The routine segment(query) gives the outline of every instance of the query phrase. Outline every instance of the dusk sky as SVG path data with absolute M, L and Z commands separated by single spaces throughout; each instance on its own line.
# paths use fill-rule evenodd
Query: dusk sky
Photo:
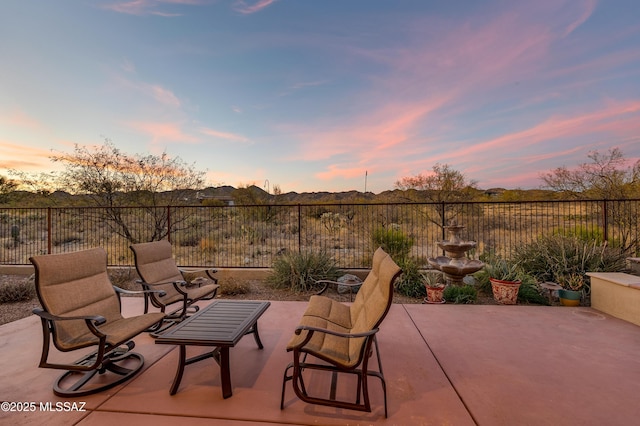
M 430 171 L 435 163 L 448 164 L 485 189 L 495 187 L 531 189 L 543 186 L 539 175 L 560 166 L 573 167 L 588 160 L 588 152 L 619 147 L 630 161 L 640 160 L 640 0 L 216 0 L 3 0 L 0 4 L 0 175 L 8 176 L 7 168 L 30 172 L 51 171 L 61 167 L 48 159 L 54 152 L 72 152 L 74 145 L 100 145 L 106 137 L 128 154 L 168 153 L 207 171 L 208 185 L 249 185 L 295 192 L 365 190 L 377 193 L 394 188 L 396 180 Z

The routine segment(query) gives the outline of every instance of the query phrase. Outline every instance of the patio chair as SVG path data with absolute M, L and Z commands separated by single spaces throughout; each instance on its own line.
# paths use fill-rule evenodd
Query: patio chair
M 145 290 L 153 289 L 162 290 L 165 294 L 149 293 L 145 298 L 144 313 L 148 312 L 150 304 L 164 312 L 169 305 L 176 304 L 181 306 L 166 315 L 165 321 L 170 322 L 169 326 L 186 318 L 188 314 L 197 311 L 199 307 L 192 304 L 199 300 L 209 300 L 215 297 L 219 288 L 218 281 L 213 274 L 217 272 L 214 268 L 199 268 L 179 269 L 172 255 L 172 248 L 169 241 L 162 240 L 153 242 L 134 244 L 130 246 L 134 256 L 136 269 L 140 278 L 139 282 Z M 190 282 L 186 280 L 185 275 L 205 273 L 207 277 L 198 277 Z M 162 331 L 158 329 L 154 332 Z
M 293 362 L 289 363 L 284 372 L 281 401 L 281 409 L 284 408 L 285 385 L 288 381 L 292 381 L 294 392 L 301 400 L 308 403 L 369 412 L 371 407 L 368 389 L 368 376 L 374 376 L 381 380 L 384 397 L 385 418 L 387 414 L 386 386 L 376 336 L 380 325 L 389 310 L 393 296 L 393 285 L 401 270 L 384 250 L 380 247 L 374 254 L 372 268 L 357 294 L 353 304 L 347 305 L 324 296 L 317 295 L 311 296 L 308 306 L 287 347 L 287 351 L 293 352 Z M 331 385 L 328 391 L 329 396 L 310 395 L 303 376 L 306 370 L 331 371 Z M 337 377 L 343 373 L 357 375 L 357 388 L 354 400 L 336 400 Z M 369 370 L 369 361 L 375 349 L 378 366 L 377 370 Z
M 66 370 L 54 383 L 53 391 L 57 396 L 80 397 L 111 388 L 131 378 L 143 367 L 144 357 L 132 351 L 135 345 L 131 339 L 163 319 L 164 313 L 152 313 L 125 318 L 121 314 L 120 293 L 140 293 L 126 291 L 112 286 L 107 273 L 107 256 L 103 249 L 97 248 L 71 253 L 34 256 L 30 258 L 35 268 L 35 284 L 38 298 L 42 307 L 32 311 L 41 318 L 44 342 L 39 367 Z M 49 361 L 51 340 L 59 351 L 68 352 L 95 346 L 96 350 L 71 364 L 63 364 Z M 101 379 L 90 380 L 99 372 Z

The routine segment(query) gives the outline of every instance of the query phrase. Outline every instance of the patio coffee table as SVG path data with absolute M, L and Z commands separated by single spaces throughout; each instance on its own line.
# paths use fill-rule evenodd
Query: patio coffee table
M 229 348 L 235 346 L 244 335 L 252 333 L 259 348 L 263 348 L 259 335 L 257 321 L 270 305 L 271 302 L 226 300 L 217 300 L 156 338 L 155 343 L 179 345 L 179 365 L 170 392 L 171 396 L 176 393 L 180 384 L 185 366 L 210 357 L 214 358 L 220 367 L 223 399 L 232 396 L 229 361 Z M 215 346 L 215 350 L 186 359 L 186 345 L 203 346 Z

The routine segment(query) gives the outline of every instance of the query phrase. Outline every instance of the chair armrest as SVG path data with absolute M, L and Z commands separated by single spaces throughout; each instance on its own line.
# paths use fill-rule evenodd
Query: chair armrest
M 207 275 L 217 273 L 218 271 L 217 269 L 213 268 L 179 268 L 180 272 L 183 273 L 190 273 L 188 274 L 194 273 L 205 272 Z
M 316 283 L 314 284 L 324 284 L 323 288 L 318 292 L 317 291 L 316 295 L 321 295 L 327 290 L 330 285 L 343 286 L 353 288 L 362 285 L 362 281 L 358 282 L 342 282 L 330 280 L 318 280 L 314 282 Z
M 293 347 L 287 348 L 287 351 L 297 351 L 304 347 L 310 340 L 315 332 L 323 333 L 332 335 L 344 338 L 363 338 L 372 336 L 380 330 L 377 328 L 364 332 L 358 333 L 343 333 L 326 329 L 310 326 L 300 325 L 296 328 L 295 333 L 296 335 L 300 335 L 303 331 L 307 331 L 307 333 L 303 341 L 302 341 Z
M 137 283 L 142 284 L 149 286 L 163 285 L 168 284 L 172 284 L 176 285 L 185 286 L 187 285 L 187 282 L 183 280 L 177 281 L 169 281 L 150 283 L 143 280 L 136 280 Z
M 194 274 L 202 272 L 205 272 L 209 279 L 210 279 L 215 283 L 213 284 L 217 284 L 218 280 L 217 278 L 212 275 L 218 272 L 218 270 L 214 268 L 179 268 L 180 272 L 184 275 L 185 274 Z
M 42 318 L 52 321 L 77 320 L 94 321 L 95 325 L 99 325 L 103 324 L 107 321 L 103 316 L 99 315 L 87 316 L 60 316 L 54 315 L 39 308 L 34 308 L 32 312 Z
M 355 333 L 343 333 L 327 329 L 317 327 L 307 326 L 301 325 L 296 328 L 295 332 L 298 336 L 303 331 L 309 331 L 311 335 L 314 332 L 319 332 L 336 336 L 346 338 L 358 338 L 367 337 L 373 335 L 379 331 L 379 329 L 375 328 L 365 332 Z
M 142 290 L 138 291 L 126 290 L 121 288 L 114 285 L 113 287 L 116 292 L 116 293 L 123 294 L 144 294 L 153 293 L 157 294 L 162 297 L 166 295 L 166 292 L 162 290 Z

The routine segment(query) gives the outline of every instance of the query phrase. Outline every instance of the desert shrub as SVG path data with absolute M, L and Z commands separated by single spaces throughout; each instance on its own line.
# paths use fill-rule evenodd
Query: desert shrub
M 125 290 L 140 291 L 142 288 L 140 284 L 136 283 L 136 279 L 138 279 L 138 275 L 135 271 L 135 268 L 108 268 L 108 275 L 111 282 L 114 285 Z
M 200 202 L 202 206 L 209 207 L 222 207 L 226 206 L 226 205 L 225 201 L 218 199 L 202 199 Z
M 241 295 L 246 294 L 251 292 L 251 288 L 249 284 L 245 281 L 236 279 L 232 277 L 226 280 L 220 288 L 221 294 L 226 295 Z
M 217 251 L 216 242 L 213 238 L 207 237 L 205 238 L 201 238 L 199 243 L 199 247 L 202 253 L 209 254 L 216 253 Z
M 306 291 L 317 286 L 315 285 L 316 281 L 324 279 L 335 280 L 343 273 L 338 268 L 334 259 L 329 254 L 324 251 L 308 251 L 297 253 L 285 254 L 276 258 L 273 263 L 272 267 L 272 271 L 267 277 L 267 282 L 278 288 L 288 288 L 297 292 Z
M 33 281 L 30 279 L 25 282 L 19 283 L 9 282 L 0 286 L 0 303 L 10 303 L 26 301 L 33 299 L 36 295 L 35 287 Z
M 450 303 L 459 304 L 472 304 L 477 301 L 478 293 L 477 289 L 471 285 L 455 286 L 449 285 L 444 289 L 443 296 L 444 300 Z
M 586 272 L 614 272 L 623 270 L 626 266 L 626 255 L 621 249 L 608 246 L 606 243 L 599 243 L 595 241 L 586 241 L 575 236 L 554 235 L 540 238 L 534 242 L 517 247 L 514 256 L 514 261 L 518 262 L 520 266 L 540 282 L 549 281 L 559 283 L 566 282 L 568 277 L 579 275 L 583 277 L 587 286 L 589 286 L 585 276 Z
M 579 226 L 574 228 L 562 228 L 554 230 L 554 235 L 565 237 L 574 237 L 580 240 L 587 242 L 596 242 L 601 245 L 604 241 L 604 233 L 602 227 L 591 227 Z
M 179 245 L 182 247 L 196 247 L 198 246 L 200 242 L 200 238 L 197 232 L 193 231 L 189 232 L 187 232 L 182 234 L 179 238 Z
M 67 245 L 65 244 L 81 243 L 83 240 L 81 235 L 77 234 L 69 234 L 71 235 L 59 236 L 54 237 L 53 241 L 53 245 L 56 246 Z
M 426 296 L 426 290 L 424 284 L 424 279 L 420 272 L 418 264 L 415 259 L 408 257 L 404 257 L 397 261 L 398 265 L 402 270 L 401 274 L 397 279 L 395 284 L 397 292 L 408 297 L 413 297 L 417 298 Z
M 401 230 L 394 227 L 380 227 L 375 229 L 372 235 L 372 241 L 375 247 L 382 247 L 396 262 L 400 262 L 407 257 L 413 245 L 413 240 L 409 237 Z

